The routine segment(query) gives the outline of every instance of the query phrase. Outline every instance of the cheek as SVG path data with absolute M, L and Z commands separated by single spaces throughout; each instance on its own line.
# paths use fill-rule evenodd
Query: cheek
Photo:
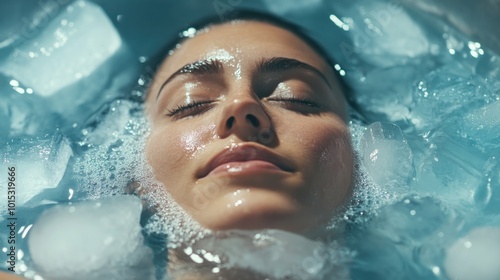
M 347 128 L 341 128 L 343 129 L 331 130 L 326 130 L 322 133 L 317 150 L 315 150 L 324 172 L 337 175 L 340 174 L 350 173 L 353 165 L 353 156 L 352 145 Z
M 165 133 L 161 130 L 152 130 L 147 143 L 146 147 L 147 159 L 153 169 L 154 173 L 159 181 L 164 182 L 168 175 L 169 171 L 173 167 L 182 159 L 182 155 L 181 151 L 176 145 L 176 141 L 167 133 Z
M 341 164 L 342 166 L 347 164 L 352 163 L 352 148 L 347 127 L 339 120 L 326 119 L 328 120 L 312 120 L 308 122 L 302 121 L 300 126 L 295 126 L 288 129 L 283 129 L 287 136 L 283 140 L 294 144 L 297 147 L 291 147 L 302 153 L 303 158 L 311 160 L 310 164 L 325 167 Z
M 334 206 L 342 204 L 349 192 L 350 194 L 353 169 L 353 153 L 348 128 L 344 125 L 342 121 L 335 119 L 329 119 L 321 120 L 313 119 L 309 122 L 302 121 L 300 126 L 294 130 L 290 129 L 287 135 L 293 145 L 289 148 L 296 150 L 298 156 L 305 171 L 305 179 L 309 186 L 316 190 L 309 193 L 314 201 L 323 200 L 327 204 Z
M 323 197 L 318 199 L 325 207 L 330 209 L 335 208 L 343 204 L 351 192 L 353 171 L 353 155 L 352 146 L 347 128 L 340 130 L 329 132 L 325 132 L 322 139 L 322 142 L 319 146 L 320 149 L 316 151 L 318 158 L 319 165 L 316 173 L 318 177 L 319 192 Z
M 178 180 L 190 175 L 177 176 L 181 173 L 185 173 L 191 169 L 187 168 L 190 161 L 196 158 L 198 154 L 205 149 L 206 145 L 213 137 L 214 126 L 209 125 L 172 125 L 159 128 L 153 128 L 148 140 L 146 148 L 147 158 L 153 169 L 157 179 L 164 183 L 167 181 Z M 176 176 L 169 176 L 173 174 Z

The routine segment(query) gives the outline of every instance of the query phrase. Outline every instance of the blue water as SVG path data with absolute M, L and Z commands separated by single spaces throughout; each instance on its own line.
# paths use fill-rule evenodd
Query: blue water
M 499 279 L 500 245 L 500 63 L 497 33 L 499 5 L 493 2 L 475 3 L 468 1 L 387 1 L 383 0 L 331 1 L 324 0 L 304 1 L 185 1 L 173 4 L 163 1 L 110 1 L 78 2 L 55 0 L 36 4 L 20 1 L 0 5 L 0 120 L 1 167 L 14 166 L 19 170 L 17 197 L 17 272 L 30 279 L 37 279 L 40 269 L 35 268 L 36 257 L 30 254 L 30 231 L 43 210 L 79 201 L 119 195 L 137 170 L 130 168 L 141 155 L 140 144 L 147 128 L 141 117 L 141 107 L 136 102 L 145 83 L 139 75 L 148 59 L 187 22 L 209 14 L 217 14 L 222 18 L 235 7 L 251 7 L 266 10 L 287 18 L 305 27 L 337 61 L 335 68 L 351 88 L 351 129 L 358 162 L 357 186 L 350 206 L 331 226 L 344 228 L 343 238 L 317 243 L 281 232 L 247 233 L 236 232 L 210 243 L 188 247 L 183 251 L 194 263 L 184 269 L 197 268 L 207 276 L 222 265 L 214 259 L 218 248 L 226 248 L 226 266 L 238 267 L 275 278 L 285 275 L 291 265 L 301 268 L 292 272 L 299 279 L 460 279 Z M 127 271 L 120 279 L 137 279 L 137 271 L 156 271 L 156 279 L 162 279 L 166 265 L 164 229 L 154 224 L 133 232 L 144 231 L 147 241 L 133 239 L 138 250 L 154 261 L 141 264 L 144 270 L 128 268 L 123 259 L 115 259 L 108 271 Z M 117 199 L 115 203 L 124 209 L 138 209 L 127 216 L 132 222 L 139 219 L 141 209 L 136 202 Z M 270 266 L 257 260 L 270 255 L 282 261 Z M 5 189 L 6 175 L 2 170 L 0 200 L 7 201 Z M 113 273 L 84 276 L 84 279 L 113 278 Z M 7 232 L 1 230 L 0 247 L 6 250 Z M 73 233 L 76 241 L 79 233 L 61 228 L 60 238 Z M 265 253 L 249 240 L 267 242 Z M 319 258 L 317 251 L 315 245 L 328 250 Z M 77 242 L 68 240 L 68 248 L 79 248 Z M 7 211 L 1 208 L 2 224 L 6 222 Z M 120 231 L 133 230 L 125 225 L 116 225 Z M 199 266 L 196 257 L 203 259 L 206 266 Z M 236 244 L 247 251 L 232 251 Z M 64 261 L 68 256 L 58 255 L 55 260 Z M 111 221 L 119 218 L 111 213 L 107 218 Z M 114 254 L 127 254 L 131 252 L 116 250 Z M 95 263 L 96 271 L 103 268 Z M 0 268 L 7 270 L 3 261 Z

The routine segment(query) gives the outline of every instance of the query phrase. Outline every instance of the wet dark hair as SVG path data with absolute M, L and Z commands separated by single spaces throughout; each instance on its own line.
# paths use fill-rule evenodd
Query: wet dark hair
M 143 91 L 145 99 L 147 93 L 147 89 L 155 76 L 157 70 L 165 59 L 167 59 L 170 53 L 177 48 L 178 45 L 192 37 L 185 35 L 185 31 L 193 27 L 197 32 L 203 29 L 231 22 L 237 20 L 243 20 L 261 22 L 276 26 L 291 32 L 298 37 L 314 50 L 332 69 L 333 73 L 335 74 L 341 90 L 344 95 L 349 91 L 343 79 L 338 72 L 333 69 L 334 61 L 320 45 L 307 34 L 307 30 L 300 26 L 285 20 L 277 16 L 267 13 L 259 11 L 244 9 L 236 9 L 227 16 L 222 18 L 218 16 L 211 16 L 188 25 L 181 31 L 177 33 L 159 53 L 149 59 L 144 72 L 143 78 L 146 82 L 146 89 Z M 349 98 L 346 98 L 350 104 Z

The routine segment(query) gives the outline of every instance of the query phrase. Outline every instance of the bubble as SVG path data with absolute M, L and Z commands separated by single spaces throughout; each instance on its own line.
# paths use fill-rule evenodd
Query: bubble
M 145 222 L 144 228 L 147 234 L 164 234 L 168 236 L 168 246 L 173 247 L 179 246 L 189 240 L 193 241 L 210 231 L 203 228 L 181 207 L 176 202 L 168 192 L 166 187 L 155 179 L 153 171 L 146 158 L 145 148 L 150 129 L 150 125 L 144 113 L 143 104 L 122 100 L 114 101 L 104 112 L 98 113 L 94 118 L 98 124 L 94 127 L 86 128 L 84 138 L 79 144 L 83 150 L 83 154 L 76 162 L 74 168 L 79 183 L 85 199 L 94 199 L 130 193 L 138 195 L 153 213 Z

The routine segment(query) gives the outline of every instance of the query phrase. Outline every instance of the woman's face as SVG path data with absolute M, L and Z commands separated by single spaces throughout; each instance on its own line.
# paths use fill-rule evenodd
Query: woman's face
M 346 115 L 345 101 L 332 70 L 316 52 L 299 38 L 287 30 L 265 23 L 250 21 L 239 21 L 215 26 L 185 41 L 160 67 L 150 88 L 147 100 L 147 112 L 152 125 L 147 145 L 147 158 L 157 178 L 179 204 L 201 225 L 213 230 L 275 228 L 298 232 L 303 232 L 328 219 L 334 210 L 343 204 L 350 192 L 353 165 L 352 150 L 345 121 Z

